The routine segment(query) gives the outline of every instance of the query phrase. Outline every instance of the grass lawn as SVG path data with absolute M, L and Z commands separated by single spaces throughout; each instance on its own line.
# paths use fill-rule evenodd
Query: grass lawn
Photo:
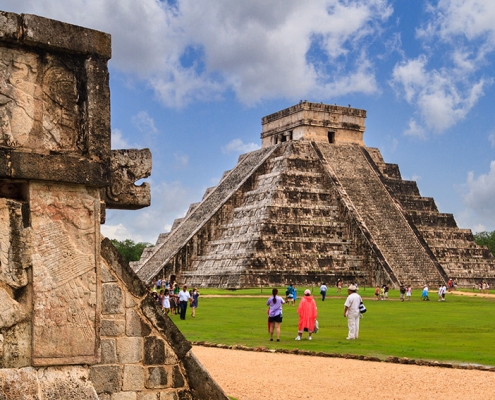
M 311 341 L 306 340 L 307 334 L 303 334 L 303 340 L 296 342 L 298 314 L 295 307 L 284 305 L 281 342 L 270 342 L 267 327 L 266 303 L 271 290 L 259 288 L 233 291 L 212 289 L 202 289 L 195 319 L 191 318 L 189 307 L 187 319 L 183 322 L 176 316 L 171 317 L 189 341 L 204 341 L 229 345 L 237 344 L 252 347 L 264 346 L 270 348 L 301 349 L 319 352 L 376 356 L 384 359 L 389 356 L 406 357 L 413 359 L 434 360 L 458 363 L 470 363 L 488 365 L 495 365 L 495 347 L 493 343 L 495 336 L 495 299 L 489 298 L 447 295 L 445 302 L 438 302 L 434 291 L 430 291 L 430 302 L 421 301 L 420 290 L 413 291 L 412 302 L 398 302 L 398 291 L 391 290 L 389 301 L 373 301 L 373 287 L 360 291 L 368 311 L 361 320 L 360 337 L 357 341 L 347 341 L 347 319 L 343 317 L 343 305 L 346 294 L 335 294 L 335 289 L 331 288 L 324 303 L 320 300 L 317 287 L 313 292 L 317 301 L 320 330 Z M 219 296 L 209 298 L 205 295 Z

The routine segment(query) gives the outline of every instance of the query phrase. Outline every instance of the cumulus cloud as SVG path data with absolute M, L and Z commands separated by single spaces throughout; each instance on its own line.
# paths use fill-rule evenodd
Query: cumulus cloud
M 118 129 L 112 129 L 111 134 L 111 145 L 112 149 L 127 149 L 132 147 L 127 141 L 124 137 L 122 131 Z
M 261 147 L 257 144 L 253 143 L 245 143 L 240 139 L 234 139 L 226 145 L 221 148 L 222 154 L 237 153 L 242 154 L 250 152 L 258 149 Z
M 487 64 L 487 55 L 495 50 L 495 3 L 491 0 L 440 0 L 434 5 L 430 4 L 427 9 L 428 19 L 417 30 L 417 37 L 424 46 L 424 54 L 412 59 L 406 58 L 395 66 L 392 76 L 392 86 L 403 96 L 406 101 L 415 106 L 424 126 L 437 133 L 443 132 L 464 119 L 480 98 L 484 96 L 486 87 L 492 84 L 492 79 L 484 76 L 478 71 Z
M 155 126 L 153 118 L 149 116 L 148 112 L 142 111 L 136 115 L 132 117 L 132 123 L 141 133 L 154 135 L 159 132 Z
M 397 64 L 393 69 L 391 85 L 402 94 L 407 102 L 416 106 L 423 122 L 429 129 L 437 133 L 443 132 L 465 118 L 468 113 L 483 94 L 487 82 L 482 78 L 477 81 L 466 80 L 465 71 L 461 73 L 452 67 L 427 70 L 428 58 L 423 55 L 415 59 L 407 60 Z M 416 121 L 412 121 L 406 134 L 416 134 L 422 130 Z
M 178 153 L 174 153 L 174 157 L 175 163 L 174 168 L 177 169 L 182 169 L 188 166 L 189 162 L 189 156 L 180 152 L 176 152 Z
M 136 242 L 148 242 L 154 244 L 157 238 L 156 232 L 168 232 L 175 219 L 183 217 L 191 204 L 201 199 L 201 194 L 195 193 L 180 182 L 163 182 L 159 183 L 151 182 L 152 200 L 151 206 L 141 210 L 126 211 L 122 210 L 107 210 L 107 221 L 102 227 L 102 233 L 111 239 L 115 239 L 119 240 L 131 238 Z
M 474 220 L 479 224 L 494 226 L 495 222 L 494 204 L 493 200 L 495 197 L 495 161 L 490 162 L 490 169 L 488 173 L 480 175 L 476 178 L 473 172 L 469 172 L 468 175 L 465 187 L 466 189 L 463 198 L 464 205 L 467 207 L 467 211 L 472 213 L 475 217 Z
M 145 82 L 162 102 L 168 106 L 181 107 L 191 102 L 220 99 L 225 92 L 233 91 L 241 102 L 252 105 L 264 99 L 285 97 L 295 99 L 304 98 L 316 91 L 326 99 L 347 93 L 373 93 L 377 91 L 372 62 L 366 55 L 366 49 L 381 33 L 381 24 L 389 19 L 393 11 L 388 0 L 318 0 L 307 2 L 296 0 L 285 0 L 282 7 L 279 1 L 253 0 L 248 2 L 225 0 L 210 2 L 191 0 L 179 0 L 172 2 L 152 0 L 19 0 L 15 2 L 0 0 L 0 5 L 7 10 L 33 13 L 101 30 L 112 34 L 113 57 L 110 63 L 113 67 Z M 315 49 L 324 56 L 316 59 L 310 56 Z

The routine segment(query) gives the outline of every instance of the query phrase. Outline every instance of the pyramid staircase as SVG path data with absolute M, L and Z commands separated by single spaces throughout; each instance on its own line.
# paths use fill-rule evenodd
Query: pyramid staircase
M 482 280 L 492 282 L 495 275 L 495 258 L 486 246 L 480 246 L 475 243 L 471 230 L 458 228 L 453 215 L 439 212 L 433 198 L 422 197 L 415 182 L 402 180 L 398 165 L 385 163 L 377 149 L 368 149 L 370 156 L 381 173 L 382 180 L 388 191 L 401 205 L 408 220 L 418 230 L 421 237 L 425 242 L 437 261 L 445 272 L 445 275 L 454 280 L 460 286 L 470 286 Z

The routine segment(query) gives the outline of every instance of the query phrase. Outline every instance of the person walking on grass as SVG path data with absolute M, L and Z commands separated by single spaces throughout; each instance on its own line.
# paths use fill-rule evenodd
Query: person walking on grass
M 359 334 L 359 326 L 361 315 L 359 308 L 359 306 L 362 300 L 360 295 L 356 293 L 357 289 L 355 285 L 350 285 L 348 288 L 348 296 L 345 302 L 344 307 L 344 315 L 348 320 L 348 331 L 347 340 L 353 340 L 358 338 Z
M 267 300 L 266 305 L 269 306 L 268 318 L 270 338 L 270 341 L 273 341 L 274 332 L 276 332 L 276 339 L 278 343 L 280 340 L 280 325 L 282 322 L 282 306 L 285 302 L 283 298 L 278 295 L 278 289 L 274 288 L 272 291 L 272 296 Z
M 320 287 L 320 293 L 322 297 L 322 301 L 325 301 L 326 296 L 327 292 L 327 290 L 328 290 L 326 285 L 324 284 L 326 283 L 322 283 L 322 285 Z
M 301 299 L 297 311 L 299 315 L 298 330 L 298 334 L 295 340 L 301 340 L 302 334 L 305 331 L 307 331 L 309 335 L 308 340 L 312 340 L 312 334 L 314 331 L 315 326 L 315 322 L 317 318 L 317 308 L 316 303 L 309 289 L 304 290 L 304 295 Z
M 190 299 L 190 294 L 187 290 L 187 286 L 185 285 L 184 284 L 183 289 L 183 290 L 179 292 L 178 297 L 179 297 L 180 317 L 181 320 L 185 320 L 186 316 L 187 306 Z
M 198 306 L 198 299 L 200 294 L 197 288 L 194 288 L 193 292 L 192 290 L 191 301 L 191 308 L 192 312 L 191 316 L 194 318 L 195 317 L 195 313 Z
M 400 301 L 403 302 L 404 302 L 406 293 L 406 289 L 404 284 L 401 284 L 400 287 L 399 291 L 400 293 Z

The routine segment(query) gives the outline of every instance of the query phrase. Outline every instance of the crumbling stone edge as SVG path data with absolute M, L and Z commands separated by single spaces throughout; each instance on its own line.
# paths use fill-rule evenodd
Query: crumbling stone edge
M 251 347 L 240 345 L 229 345 L 212 343 L 200 341 L 189 342 L 194 346 L 212 347 L 225 349 L 272 353 L 279 353 L 297 355 L 340 358 L 376 362 L 382 362 L 400 364 L 405 364 L 432 367 L 436 367 L 458 369 L 475 370 L 491 372 L 495 372 L 495 366 L 488 366 L 472 364 L 454 363 L 412 359 L 405 357 L 400 357 L 390 356 L 384 359 L 378 357 L 350 354 L 345 354 L 318 352 L 298 349 L 271 349 L 263 346 L 257 347 Z

